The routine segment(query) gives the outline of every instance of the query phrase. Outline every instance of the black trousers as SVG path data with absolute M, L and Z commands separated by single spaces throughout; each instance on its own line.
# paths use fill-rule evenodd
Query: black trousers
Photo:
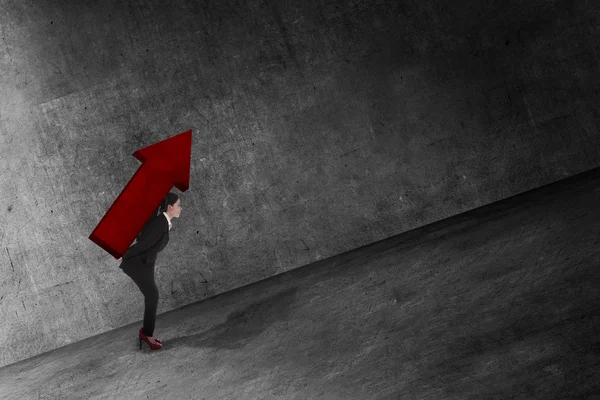
M 123 265 L 122 269 L 136 284 L 144 296 L 145 306 L 143 324 L 143 330 L 144 334 L 150 337 L 153 336 L 155 325 L 156 315 L 159 296 L 159 292 L 154 277 L 154 263 L 143 264 L 139 264 L 135 264 L 127 265 Z

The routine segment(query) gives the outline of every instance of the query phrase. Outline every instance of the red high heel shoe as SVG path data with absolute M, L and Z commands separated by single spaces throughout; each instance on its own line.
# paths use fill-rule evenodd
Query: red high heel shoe
M 142 340 L 146 342 L 149 346 L 151 350 L 157 350 L 162 348 L 162 341 L 159 339 L 155 338 L 156 344 L 150 342 L 148 338 L 143 332 L 143 327 L 141 327 L 139 333 L 139 338 L 140 350 L 142 347 Z

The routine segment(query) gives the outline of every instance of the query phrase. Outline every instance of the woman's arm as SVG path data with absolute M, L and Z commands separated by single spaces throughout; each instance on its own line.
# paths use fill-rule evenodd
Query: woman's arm
M 147 228 L 147 230 L 143 236 L 139 238 L 140 240 L 128 249 L 124 256 L 125 258 L 129 258 L 137 255 L 147 250 L 157 243 L 161 236 L 162 232 L 161 226 L 162 220 L 158 217 L 154 217 Z

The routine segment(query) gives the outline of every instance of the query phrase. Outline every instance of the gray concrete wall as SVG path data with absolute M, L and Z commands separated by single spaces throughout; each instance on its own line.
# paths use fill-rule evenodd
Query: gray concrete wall
M 0 365 L 5 365 L 142 319 L 143 300 L 136 286 L 117 268 L 118 262 L 87 238 L 139 166 L 133 151 L 191 128 L 194 133 L 190 189 L 182 195 L 182 216 L 174 222 L 170 243 L 157 260 L 157 282 L 161 294 L 160 313 L 353 249 L 596 167 L 600 165 L 598 48 L 600 7 L 594 2 L 551 1 L 525 2 L 512 1 L 464 2 L 442 5 L 433 0 L 385 1 L 192 2 L 167 5 L 163 2 L 77 2 L 0 0 L 0 261 Z

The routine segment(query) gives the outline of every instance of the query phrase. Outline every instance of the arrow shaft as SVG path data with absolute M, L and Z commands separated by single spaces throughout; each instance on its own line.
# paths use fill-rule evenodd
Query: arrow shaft
M 149 219 L 155 215 L 158 207 L 173 185 L 164 172 L 160 170 L 149 160 L 139 168 L 104 216 L 92 233 L 90 238 L 106 250 L 104 246 L 93 238 L 108 238 L 116 234 L 121 240 L 111 244 L 112 249 L 117 252 L 119 257 L 126 251 Z M 113 256 L 118 256 L 110 251 Z

